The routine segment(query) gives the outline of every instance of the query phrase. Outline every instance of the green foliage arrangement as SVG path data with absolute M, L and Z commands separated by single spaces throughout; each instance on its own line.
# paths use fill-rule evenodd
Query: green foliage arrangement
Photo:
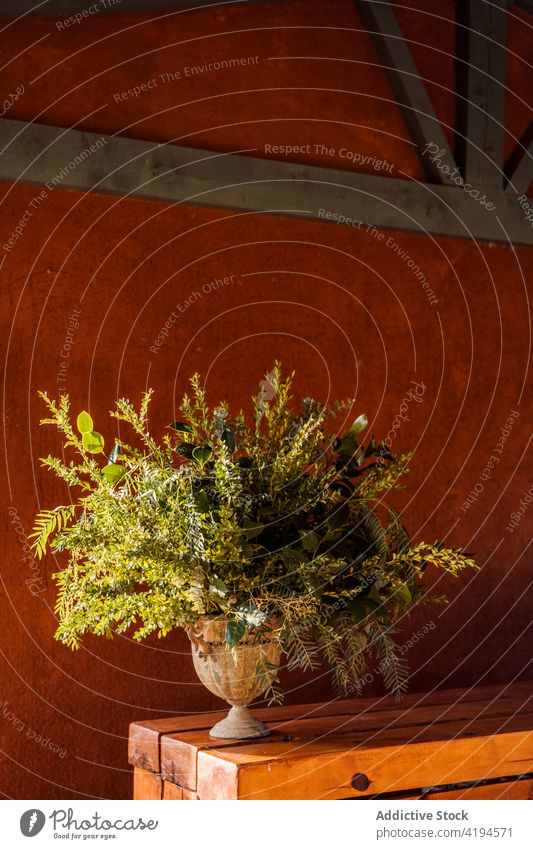
M 330 421 L 351 410 L 352 400 L 325 405 L 306 397 L 295 412 L 291 397 L 292 376 L 284 378 L 277 363 L 253 401 L 253 423 L 249 427 L 242 412 L 231 416 L 226 402 L 209 409 L 198 374 L 191 379 L 192 392 L 181 401 L 182 421 L 174 422 L 159 443 L 147 429 L 151 391 L 144 394 L 138 411 L 128 400 L 120 399 L 111 415 L 132 427 L 136 447 L 116 439 L 109 456 L 89 414 L 83 411 L 72 426 L 68 395 L 56 401 L 41 393 L 51 416 L 41 422 L 57 426 L 74 458 L 69 461 L 50 456 L 41 461 L 78 493 L 75 502 L 39 513 L 33 535 L 36 553 L 69 551 L 69 565 L 54 575 L 58 585 L 56 637 L 74 649 L 85 632 L 109 636 L 132 627 L 137 641 L 156 631 L 160 637 L 207 614 L 227 616 L 226 642 L 233 649 L 249 629 L 259 630 L 276 623 L 289 668 L 314 669 L 325 659 L 340 693 L 359 691 L 369 657 L 376 656 L 387 690 L 398 695 L 407 688 L 408 670 L 395 641 L 394 624 L 417 602 L 428 599 L 421 582 L 428 563 L 452 575 L 477 564 L 465 554 L 437 543 L 412 545 L 398 514 L 384 498 L 390 490 L 399 489 L 411 455 L 394 456 L 372 436 L 364 445 L 359 435 L 368 425 L 363 414 L 344 433 L 332 434 Z

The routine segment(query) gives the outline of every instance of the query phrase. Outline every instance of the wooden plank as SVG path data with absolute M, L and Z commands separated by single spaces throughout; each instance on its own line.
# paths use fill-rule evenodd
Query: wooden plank
M 507 178 L 506 192 L 519 195 L 526 193 L 533 179 L 533 123 L 531 123 L 521 139 L 519 144 L 506 166 L 506 180 Z
M 134 722 L 130 724 L 129 732 L 128 763 L 160 773 L 160 741 L 163 735 L 179 735 L 191 731 L 206 731 L 225 716 L 228 711 L 224 711 Z M 356 713 L 371 709 L 388 700 L 372 698 L 373 699 L 341 700 L 317 704 L 295 705 L 284 705 L 271 708 L 254 708 L 254 714 L 262 721 L 282 721 L 309 716 L 317 716 Z M 410 694 L 408 698 L 414 700 L 427 697 L 426 695 Z M 436 691 L 433 698 L 439 702 L 445 697 Z M 457 690 L 458 695 L 463 691 Z
M 494 208 L 488 208 L 457 186 L 431 186 L 410 180 L 324 168 L 149 142 L 0 119 L 0 180 L 45 186 L 45 192 L 68 188 L 80 191 L 93 191 L 180 204 L 195 204 L 254 213 L 272 214 L 360 228 L 370 227 L 502 242 L 508 242 L 507 234 L 515 244 L 533 244 L 533 229 L 525 219 L 516 198 L 501 191 L 491 196 Z
M 530 716 L 518 715 L 503 723 L 501 717 L 477 721 L 473 729 L 465 729 L 465 722 L 440 723 L 417 729 L 411 736 L 405 728 L 390 729 L 374 735 L 369 743 L 366 733 L 355 734 L 346 738 L 332 737 L 310 743 L 298 754 L 290 743 L 258 744 L 242 748 L 202 751 L 198 753 L 198 794 L 200 798 L 308 799 L 356 797 L 362 795 L 351 784 L 354 774 L 363 774 L 369 778 L 371 793 L 385 793 L 438 784 L 477 780 L 529 771 L 533 762 L 533 734 Z
M 134 766 L 157 773 L 160 773 L 160 739 L 163 734 L 179 731 L 205 727 L 206 715 L 202 715 L 201 725 L 198 724 L 198 718 L 194 716 L 173 717 L 157 720 L 149 720 L 130 723 L 128 745 L 128 762 Z M 208 715 L 213 724 L 223 718 L 225 711 Z
M 162 739 L 170 738 L 174 735 L 180 737 L 188 732 L 203 733 L 208 737 L 208 730 L 226 715 L 228 711 L 223 711 L 204 714 L 186 715 L 155 720 L 138 721 L 131 723 L 129 728 L 128 759 L 130 764 L 159 773 L 161 769 L 160 744 Z M 276 721 L 281 723 L 297 718 L 353 713 L 369 710 L 387 699 L 361 699 L 359 700 L 336 700 L 328 703 L 297 705 L 286 705 L 270 708 L 254 708 L 254 716 L 263 721 Z M 442 697 L 435 692 L 435 699 L 440 702 Z M 418 694 L 410 694 L 410 699 L 416 699 Z
M 404 120 L 420 154 L 428 178 L 437 183 L 447 185 L 454 185 L 451 174 L 457 166 L 439 121 L 436 116 L 424 85 L 390 3 L 382 0 L 357 0 L 357 8 L 371 37 L 379 57 L 388 76 L 392 89 L 401 109 Z M 436 161 L 427 155 L 428 146 L 436 145 L 435 150 L 441 150 L 440 162 L 447 166 L 448 173 L 437 166 Z
M 477 702 L 462 702 L 443 705 L 441 710 L 437 711 L 434 706 L 419 706 L 400 708 L 396 705 L 363 713 L 337 715 L 268 723 L 273 735 L 261 742 L 266 746 L 281 742 L 291 742 L 295 752 L 315 740 L 333 735 L 340 737 L 363 731 L 368 735 L 392 728 L 405 728 L 412 735 L 421 727 L 432 724 L 461 721 L 475 723 L 485 716 L 506 718 L 519 713 L 529 713 L 531 725 L 533 729 L 533 695 L 529 692 L 529 699 L 521 695 L 512 699 L 501 699 L 492 703 L 488 700 Z M 207 730 L 165 735 L 161 741 L 161 771 L 163 778 L 193 789 L 197 788 L 197 773 L 198 751 L 219 750 L 236 746 L 236 741 L 213 740 Z M 241 741 L 237 744 L 245 749 L 253 741 Z
M 240 776 L 238 767 L 231 761 L 203 752 L 199 752 L 199 776 L 197 792 L 199 800 L 236 800 L 240 798 L 239 783 Z
M 160 800 L 162 797 L 162 782 L 161 777 L 149 771 L 136 767 L 134 770 L 134 783 L 133 800 L 139 800 L 143 799 L 148 800 Z
M 533 799 L 533 781 L 530 779 L 476 786 L 471 788 L 467 788 L 444 792 L 430 793 L 423 796 L 422 798 L 430 800 L 482 800 L 499 799 L 528 800 Z
M 494 685 L 472 688 L 467 691 L 457 688 L 426 693 L 408 693 L 399 704 L 389 697 L 336 700 L 324 703 L 299 705 L 284 705 L 276 707 L 254 709 L 254 714 L 262 721 L 282 723 L 297 719 L 312 719 L 323 716 L 362 716 L 369 712 L 391 709 L 404 711 L 416 705 L 436 706 L 463 703 L 499 700 L 527 699 L 533 691 L 533 684 L 529 682 L 517 682 L 513 684 Z M 164 735 L 180 735 L 184 732 L 208 730 L 227 713 L 222 711 L 190 716 L 186 715 L 155 720 L 148 720 L 131 723 L 129 735 L 128 756 L 130 764 L 161 773 L 160 738 Z
M 195 791 L 193 791 L 187 788 L 183 788 L 182 792 L 183 794 L 183 800 L 198 800 L 198 797 Z
M 39 0 L 21 0 L 17 4 L 11 0 L 0 0 L 0 17 L 15 17 L 26 15 L 58 17 L 71 16 L 77 13 L 82 15 L 81 20 L 97 13 L 149 12 L 159 10 L 164 12 L 192 10 L 208 6 L 237 5 L 243 5 L 256 4 L 265 0 L 96 0 L 92 3 L 88 0 Z M 95 7 L 96 11 L 92 12 L 87 11 L 91 7 Z
M 162 800 L 183 800 L 183 788 L 165 781 L 163 783 L 163 789 Z
M 456 6 L 457 22 L 456 41 L 457 63 L 457 134 L 456 155 L 465 181 L 475 186 L 503 188 L 503 155 L 506 46 L 507 0 L 478 1 L 480 0 L 462 0 Z

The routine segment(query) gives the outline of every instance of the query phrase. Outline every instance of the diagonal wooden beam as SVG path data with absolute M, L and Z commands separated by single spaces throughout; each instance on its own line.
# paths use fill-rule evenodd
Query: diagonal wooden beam
M 506 48 L 507 0 L 460 0 L 456 4 L 457 23 L 456 32 L 457 121 L 456 156 L 465 182 L 478 186 L 503 188 L 503 152 Z
M 185 10 L 205 7 L 209 6 L 214 7 L 235 4 L 243 5 L 266 1 L 264 0 L 18 0 L 0 0 L 0 17 L 18 17 L 22 15 L 28 15 L 58 17 L 73 16 L 76 23 L 100 13 L 116 13 L 136 11 L 140 12 Z
M 51 192 L 67 188 L 140 198 L 174 204 L 191 204 L 345 224 L 358 230 L 368 226 L 384 229 L 504 242 L 533 245 L 533 230 L 525 220 L 516 198 L 499 193 L 490 209 L 458 187 L 432 186 L 410 180 L 202 150 L 4 119 L 0 123 L 0 180 L 10 183 L 27 183 L 39 186 L 28 206 L 29 218 L 36 214 Z
M 506 169 L 506 180 L 507 178 L 506 192 L 520 195 L 526 192 L 533 179 L 533 123 L 531 123 L 521 139 L 519 144 L 507 163 Z
M 440 123 L 436 116 L 428 95 L 390 3 L 386 0 L 356 0 L 358 10 L 371 37 L 379 57 L 388 75 L 391 86 L 402 111 L 404 120 L 421 156 L 428 178 L 434 182 L 446 185 L 453 185 L 451 174 L 457 168 Z M 428 151 L 435 153 L 440 150 L 439 159 L 440 167 L 437 166 L 435 158 L 428 155 Z
M 533 14 L 533 0 L 515 0 L 516 5 L 531 14 Z M 512 5 L 513 0 L 510 1 L 509 5 Z

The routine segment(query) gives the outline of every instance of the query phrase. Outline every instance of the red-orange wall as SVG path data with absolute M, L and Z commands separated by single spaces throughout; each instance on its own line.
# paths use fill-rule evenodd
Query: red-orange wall
M 526 460 L 531 433 L 531 395 L 527 387 L 531 340 L 526 289 L 532 254 L 531 250 L 397 233 L 374 234 L 340 226 L 75 193 L 58 189 L 48 193 L 3 263 L 1 292 L 6 362 L 4 393 L 6 479 L 0 615 L 0 792 L 14 798 L 127 797 L 132 791 L 125 750 L 129 721 L 221 706 L 196 680 L 183 633 L 137 645 L 123 636 L 112 641 L 89 638 L 76 654 L 55 642 L 53 559 L 39 564 L 36 576 L 23 556 L 21 533 L 29 533 L 35 511 L 66 497 L 60 484 L 40 469 L 37 457 L 59 450 L 55 432 L 37 427 L 42 408 L 35 394 L 39 388 L 57 394 L 57 375 L 70 314 L 80 309 L 64 380 L 75 410 L 88 407 L 110 442 L 114 431 L 107 414 L 118 395 L 137 400 L 145 385 L 156 388 L 151 429 L 158 435 L 172 418 L 189 373 L 202 371 L 211 397 L 243 405 L 275 358 L 297 371 L 296 393 L 326 399 L 356 394 L 377 436 L 386 436 L 414 379 L 425 386 L 420 403 L 410 402 L 393 447 L 415 450 L 408 491 L 400 497 L 414 539 L 442 539 L 475 552 L 482 571 L 437 585 L 451 596 L 449 607 L 420 609 L 404 626 L 401 641 L 432 620 L 436 628 L 407 653 L 414 675 L 411 688 L 459 686 L 531 676 L 531 609 L 529 544 L 533 506 L 513 532 L 505 528 L 531 483 Z M 29 19 L 13 24 L 3 45 L 2 90 L 13 92 L 22 80 L 26 89 L 7 117 L 222 150 L 247 150 L 263 156 L 265 144 L 327 144 L 336 154 L 294 156 L 304 161 L 349 168 L 338 152 L 341 147 L 391 163 L 390 174 L 423 179 L 423 173 L 373 49 L 349 0 L 291 1 L 161 16 L 99 14 L 61 31 L 51 19 Z M 438 0 L 429 15 L 403 9 L 398 12 L 442 122 L 454 126 L 452 2 Z M 521 11 L 510 20 L 506 151 L 529 123 L 529 88 L 523 60 L 531 57 L 531 40 Z M 116 102 L 113 94 L 185 66 L 258 55 L 261 61 L 236 70 L 214 71 L 155 87 L 138 97 Z M 1 246 L 40 190 L 34 187 L 2 185 Z M 285 678 L 292 702 L 328 697 L 330 691 L 326 675 Z M 519 412 L 496 466 L 468 511 L 462 506 L 480 479 L 511 411 Z M 170 313 L 197 291 L 157 354 L 149 350 Z M 410 258 L 421 268 L 439 302 L 432 306 L 407 263 Z M 234 284 L 204 292 L 204 284 L 234 274 Z M 403 260 L 386 243 L 390 236 L 407 254 Z M 61 748 L 56 754 L 35 739 L 36 734 Z M 367 692 L 382 692 L 377 682 Z

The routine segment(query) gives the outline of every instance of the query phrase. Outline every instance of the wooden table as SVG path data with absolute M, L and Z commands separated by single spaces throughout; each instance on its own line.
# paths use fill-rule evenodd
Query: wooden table
M 533 681 L 514 684 L 410 694 L 399 703 L 387 698 L 343 701 L 255 710 L 254 714 L 272 729 L 271 737 L 249 741 L 211 740 L 208 730 L 225 712 L 131 723 L 129 741 L 129 761 L 134 767 L 134 799 L 363 799 L 376 798 L 401 799 L 533 799 Z

